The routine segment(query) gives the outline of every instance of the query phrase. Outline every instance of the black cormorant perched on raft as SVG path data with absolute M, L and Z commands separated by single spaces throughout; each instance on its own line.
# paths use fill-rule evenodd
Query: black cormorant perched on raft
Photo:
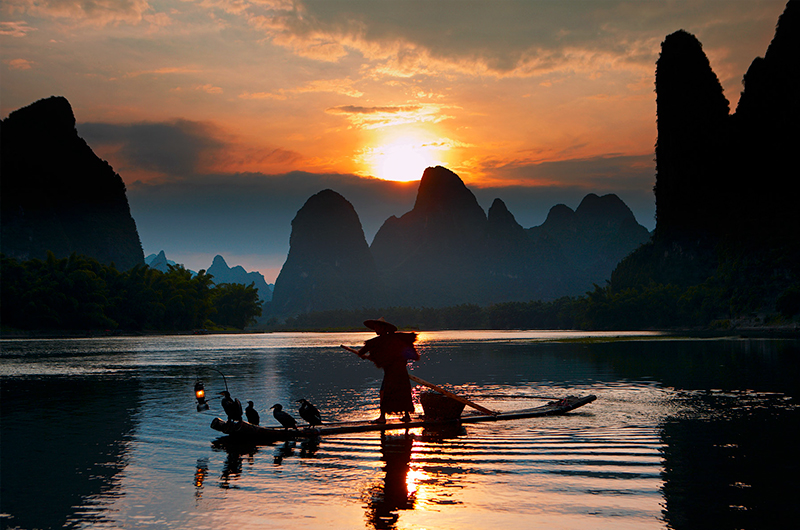
M 297 429 L 297 423 L 295 419 L 289 414 L 282 410 L 282 405 L 276 404 L 269 408 L 274 409 L 273 415 L 277 421 L 286 429 L 292 428 Z
M 296 401 L 301 404 L 299 410 L 300 416 L 312 426 L 318 425 L 322 424 L 321 416 L 320 413 L 316 407 L 305 399 L 302 398 Z
M 246 417 L 248 422 L 254 425 L 259 425 L 260 419 L 258 412 L 254 408 L 254 401 L 248 401 L 248 405 L 245 410 Z
M 228 421 L 242 421 L 242 417 L 243 411 L 241 403 L 238 398 L 232 399 L 229 392 L 227 390 L 219 393 L 224 397 L 221 400 L 221 405 L 228 417 Z

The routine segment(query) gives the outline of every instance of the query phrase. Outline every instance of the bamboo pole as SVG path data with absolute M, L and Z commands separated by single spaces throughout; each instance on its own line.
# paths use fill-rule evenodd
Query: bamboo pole
M 422 385 L 430 388 L 450 398 L 465 404 L 487 415 L 497 415 L 497 412 L 490 410 L 467 399 L 450 392 L 439 386 L 424 380 L 416 376 L 409 374 L 408 376 L 410 380 Z M 362 357 L 359 351 L 344 345 L 341 345 L 341 347 Z
M 529 399 L 552 400 L 560 400 L 564 398 L 564 396 L 560 397 L 556 396 L 536 395 L 514 395 L 492 394 L 483 394 L 480 398 L 503 399 Z

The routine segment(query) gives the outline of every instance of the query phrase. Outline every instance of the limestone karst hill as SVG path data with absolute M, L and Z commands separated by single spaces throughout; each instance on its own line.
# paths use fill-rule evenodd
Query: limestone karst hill
M 509 301 L 527 301 L 582 294 L 596 282 L 603 282 L 620 259 L 650 238 L 648 231 L 636 222 L 631 210 L 615 195 L 588 195 L 575 212 L 564 205 L 556 206 L 543 226 L 524 230 L 500 199 L 495 200 L 487 216 L 470 190 L 456 174 L 443 166 L 424 171 L 413 210 L 399 217 L 391 216 L 378 231 L 371 246 L 367 247 L 357 214 L 348 201 L 333 191 L 326 190 L 311 198 L 298 213 L 293 223 L 289 256 L 275 285 L 272 313 L 282 315 L 321 310 L 395 306 L 440 307 L 468 303 L 486 304 Z
M 98 158 L 84 140 L 79 137 L 75 128 L 75 118 L 69 103 L 64 97 L 53 97 L 39 101 L 11 113 L 0 125 L 0 202 L 1 251 L 7 256 L 23 260 L 46 257 L 46 252 L 51 251 L 58 257 L 65 257 L 74 252 L 95 258 L 106 264 L 114 263 L 118 269 L 124 270 L 145 262 L 141 242 L 127 201 L 125 184 L 108 163 Z
M 328 189 L 311 196 L 293 219 L 289 253 L 274 286 L 271 308 L 272 313 L 281 315 L 323 310 L 374 306 L 380 291 L 375 263 L 370 253 L 358 215 L 352 205 L 341 195 Z
M 697 37 L 681 30 L 666 36 L 656 68 L 657 119 L 658 135 L 656 150 L 657 172 L 655 190 L 657 224 L 653 241 L 630 256 L 612 274 L 613 289 L 644 288 L 649 284 L 689 286 L 705 284 L 720 296 L 735 295 L 734 312 L 772 304 L 780 294 L 798 283 L 800 216 L 796 205 L 800 189 L 800 181 L 797 177 L 797 148 L 800 140 L 800 0 L 791 0 L 779 19 L 774 37 L 763 58 L 755 58 L 743 79 L 744 88 L 734 114 Z

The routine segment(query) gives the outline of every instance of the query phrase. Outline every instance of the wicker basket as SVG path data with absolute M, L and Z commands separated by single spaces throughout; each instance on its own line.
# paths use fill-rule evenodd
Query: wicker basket
M 458 401 L 437 392 L 430 391 L 419 394 L 419 398 L 426 419 L 455 419 L 460 417 L 465 405 Z

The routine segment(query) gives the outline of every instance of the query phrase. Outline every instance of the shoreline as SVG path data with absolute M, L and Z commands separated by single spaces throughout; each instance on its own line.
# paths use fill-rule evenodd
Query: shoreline
M 286 329 L 264 330 L 201 330 L 147 331 L 116 331 L 38 330 L 0 330 L 0 340 L 73 339 L 124 337 L 172 336 L 238 335 L 253 335 L 277 333 L 338 333 L 350 331 L 354 332 L 365 331 L 361 329 L 315 329 L 293 330 Z M 686 338 L 697 339 L 731 338 L 800 339 L 800 327 L 794 325 L 790 326 L 767 326 L 759 327 L 753 326 L 721 330 L 707 329 L 653 329 L 631 330 L 558 330 L 546 329 L 494 330 L 497 331 L 548 331 L 615 332 L 637 332 L 648 333 L 657 332 L 662 334 L 664 339 Z M 424 331 L 471 331 L 471 329 L 433 329 Z

